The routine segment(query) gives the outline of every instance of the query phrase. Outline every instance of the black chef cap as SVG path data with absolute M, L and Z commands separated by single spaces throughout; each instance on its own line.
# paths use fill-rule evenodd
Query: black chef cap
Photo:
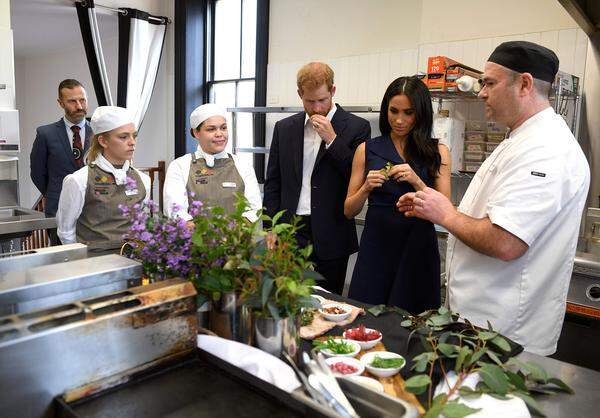
M 553 83 L 559 66 L 559 59 L 553 51 L 540 45 L 531 42 L 523 41 L 509 41 L 501 44 L 493 51 L 488 60 L 489 61 L 503 66 L 519 73 L 530 73 L 534 78 Z

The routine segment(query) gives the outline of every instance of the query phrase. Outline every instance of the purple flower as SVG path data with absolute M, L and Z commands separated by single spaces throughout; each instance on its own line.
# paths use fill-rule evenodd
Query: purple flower
M 136 180 L 128 176 L 126 176 L 125 179 L 125 187 L 126 191 L 132 191 L 137 189 L 137 184 Z

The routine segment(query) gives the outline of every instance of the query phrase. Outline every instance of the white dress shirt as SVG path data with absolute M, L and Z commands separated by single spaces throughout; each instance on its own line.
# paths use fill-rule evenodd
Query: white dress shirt
M 83 210 L 88 181 L 88 166 L 86 165 L 64 178 L 57 211 L 56 215 L 57 229 L 57 234 L 63 244 L 76 243 L 76 229 L 77 221 Z M 116 184 L 120 185 L 125 183 L 126 173 L 130 166 L 127 160 L 121 169 L 116 168 L 101 154 L 95 159 L 95 163 L 99 168 L 114 175 Z M 146 191 L 146 196 L 144 201 L 148 201 L 150 194 L 150 177 L 146 174 L 134 168 L 137 172 L 142 180 Z
M 81 144 L 83 148 L 85 146 L 85 138 L 86 122 L 85 118 L 80 122 L 78 124 L 74 124 L 65 117 L 63 117 L 63 121 L 64 121 L 69 142 L 71 149 L 73 149 L 73 138 L 74 134 L 71 128 L 73 126 L 80 126 L 80 132 Z
M 318 152 L 323 141 L 314 128 L 309 116 L 306 113 L 304 128 L 303 155 L 302 178 L 302 183 L 298 206 L 296 212 L 297 215 L 311 215 L 311 179 Z M 329 121 L 331 121 L 337 109 L 336 105 L 332 103 L 332 107 L 326 116 Z M 334 142 L 324 145 L 327 149 Z
M 189 207 L 187 185 L 191 161 L 192 161 L 191 154 L 187 154 L 172 161 L 167 170 L 164 188 L 164 211 L 166 215 L 172 218 L 179 217 L 187 221 L 192 219 L 188 212 Z M 244 183 L 244 195 L 248 201 L 250 206 L 250 210 L 244 213 L 245 217 L 253 222 L 257 219 L 257 211 L 262 208 L 262 198 L 254 168 L 240 161 L 236 155 L 232 155 L 235 166 Z M 225 151 L 211 156 L 216 159 L 223 158 L 229 158 L 229 154 Z M 195 154 L 198 159 L 204 158 L 205 154 L 199 145 Z M 173 210 L 174 206 L 179 207 L 178 211 Z
M 489 217 L 492 222 L 524 241 L 529 247 L 525 254 L 514 260 L 506 262 L 477 252 L 450 235 L 447 248 L 448 306 L 477 325 L 485 327 L 488 319 L 496 330 L 524 346 L 527 351 L 541 355 L 549 355 L 555 352 L 566 308 L 566 298 L 572 270 L 582 212 L 586 201 L 590 178 L 589 166 L 583 152 L 564 121 L 552 108 L 547 108 L 532 117 L 512 132 L 485 161 L 472 180 L 458 208 L 460 212 L 475 218 Z

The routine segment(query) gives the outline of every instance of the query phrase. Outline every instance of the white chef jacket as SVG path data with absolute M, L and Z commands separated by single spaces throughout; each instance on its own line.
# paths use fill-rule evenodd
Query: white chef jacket
M 562 118 L 550 107 L 533 116 L 512 132 L 485 161 L 472 180 L 458 208 L 460 212 L 475 218 L 489 217 L 492 223 L 501 227 L 524 241 L 529 247 L 522 257 L 508 262 L 479 253 L 450 235 L 448 243 L 446 260 L 447 296 L 448 306 L 479 326 L 485 326 L 488 319 L 496 330 L 524 346 L 527 351 L 541 355 L 549 355 L 555 352 L 566 307 L 566 298 L 572 270 L 582 212 L 586 201 L 590 179 L 589 165 L 580 147 Z
M 302 180 L 299 200 L 296 212 L 297 215 L 311 215 L 311 180 L 316 158 L 322 142 L 324 142 L 314 128 L 309 116 L 306 113 L 304 128 L 303 153 Z M 332 103 L 332 107 L 326 116 L 329 121 L 331 121 L 337 109 L 336 105 Z M 330 147 L 333 141 L 325 145 L 326 149 Z
M 167 170 L 163 193 L 164 201 L 164 211 L 166 215 L 172 218 L 179 217 L 187 221 L 192 219 L 188 212 L 189 207 L 187 185 L 191 161 L 191 154 L 186 154 L 170 163 Z M 232 155 L 235 166 L 244 183 L 244 195 L 248 201 L 250 206 L 250 210 L 244 213 L 245 217 L 253 222 L 257 219 L 257 211 L 262 208 L 262 198 L 255 172 L 253 167 L 243 163 L 236 155 Z M 195 154 L 198 159 L 204 158 L 204 154 L 199 145 Z M 228 158 L 229 153 L 225 152 L 214 155 L 215 158 Z M 179 206 L 179 211 L 173 211 L 173 205 Z
M 57 229 L 57 234 L 63 244 L 76 243 L 76 229 L 77 221 L 83 210 L 88 182 L 88 166 L 86 165 L 73 173 L 68 175 L 64 178 L 57 211 L 56 215 Z M 124 184 L 124 180 L 125 174 L 129 168 L 129 161 L 126 161 L 122 169 L 117 169 L 100 154 L 96 159 L 94 163 L 103 170 L 112 173 L 115 177 L 116 184 Z M 150 177 L 146 174 L 134 168 L 137 172 L 142 180 L 146 191 L 145 201 L 149 200 L 151 184 Z

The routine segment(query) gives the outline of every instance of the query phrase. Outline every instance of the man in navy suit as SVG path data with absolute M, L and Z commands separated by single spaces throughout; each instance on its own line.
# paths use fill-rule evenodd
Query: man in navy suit
M 335 93 L 334 74 L 331 68 L 323 63 L 313 62 L 302 67 L 297 74 L 298 93 L 302 101 L 305 111 L 278 121 L 274 128 L 264 189 L 264 203 L 266 215 L 272 216 L 280 210 L 286 210 L 283 220 L 289 221 L 293 215 L 301 216 L 304 227 L 299 231 L 297 238 L 300 245 L 312 244 L 314 249 L 312 259 L 315 263 L 316 270 L 325 277 L 324 287 L 341 295 L 344 285 L 349 255 L 358 250 L 358 243 L 354 220 L 348 220 L 344 215 L 344 206 L 354 153 L 357 145 L 370 138 L 370 126 L 368 121 L 347 112 L 340 106 L 333 103 L 333 97 Z
M 87 97 L 85 89 L 76 79 L 66 79 L 59 84 L 57 102 L 64 111 L 64 117 L 54 123 L 38 127 L 30 156 L 31 179 L 45 199 L 45 213 L 47 217 L 54 217 L 56 213 L 63 180 L 65 176 L 74 172 L 83 166 L 84 162 L 83 156 L 89 146 L 89 139 L 92 134 L 91 128 L 85 117 L 87 113 Z M 52 245 L 60 244 L 55 229 L 48 231 Z

